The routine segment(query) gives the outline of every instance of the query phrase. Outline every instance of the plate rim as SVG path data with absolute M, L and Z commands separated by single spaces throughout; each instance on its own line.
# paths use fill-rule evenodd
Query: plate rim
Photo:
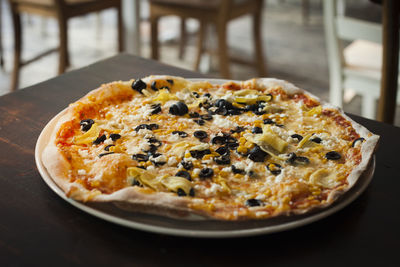
M 43 150 L 46 144 L 46 135 L 50 134 L 58 119 L 68 109 L 65 108 L 51 119 L 42 130 L 37 140 L 35 147 L 35 162 L 42 179 L 56 194 L 68 203 L 77 208 L 91 215 L 106 221 L 134 229 L 154 233 L 185 237 L 208 238 L 233 238 L 244 237 L 275 233 L 292 229 L 306 225 L 329 216 L 339 211 L 351 203 L 361 195 L 366 189 L 370 183 L 374 175 L 376 163 L 375 155 L 374 154 L 367 168 L 362 175 L 366 175 L 359 189 L 344 199 L 339 200 L 340 202 L 333 206 L 328 207 L 321 211 L 308 217 L 303 218 L 292 221 L 270 226 L 259 227 L 249 229 L 227 230 L 195 230 L 170 228 L 165 226 L 150 225 L 142 222 L 137 222 L 110 214 L 86 205 L 84 203 L 68 198 L 53 180 L 43 164 L 41 156 Z M 221 83 L 235 80 L 219 79 L 206 79 L 212 83 Z M 198 78 L 188 78 L 188 80 L 196 81 L 197 80 L 205 80 Z M 361 180 L 359 178 L 353 188 Z M 350 191 L 349 189 L 343 196 Z

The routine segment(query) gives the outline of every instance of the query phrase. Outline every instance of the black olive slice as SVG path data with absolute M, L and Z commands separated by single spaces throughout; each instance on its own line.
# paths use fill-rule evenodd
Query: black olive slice
M 140 124 L 142 125 L 138 125 L 135 129 L 136 133 L 137 132 L 142 129 L 148 129 L 148 128 L 147 124 Z
M 205 123 L 205 121 L 201 119 L 197 119 L 199 120 L 194 120 L 194 122 L 195 122 L 201 126 L 203 126 Z
M 200 117 L 200 114 L 197 112 L 190 112 L 189 115 L 190 118 L 196 118 Z
M 339 160 L 341 157 L 340 153 L 339 153 L 335 151 L 331 151 L 325 154 L 325 158 L 327 158 L 329 160 Z
M 231 109 L 234 109 L 234 107 L 231 102 L 228 101 L 224 99 L 218 99 L 214 104 L 215 107 L 217 107 L 222 110 L 223 109 L 227 111 Z M 224 114 L 219 114 L 222 115 Z
M 228 143 L 226 144 L 228 148 L 232 150 L 236 149 L 239 145 L 239 143 L 235 142 L 231 142 L 233 143 Z
M 199 174 L 200 179 L 201 178 L 208 178 L 212 177 L 214 173 L 213 169 L 209 168 L 202 168 Z
M 206 93 L 202 96 L 204 97 L 211 98 L 211 94 L 210 93 Z
M 238 115 L 242 114 L 244 110 L 237 108 L 231 108 L 233 109 L 228 109 L 228 114 L 231 115 Z
M 134 179 L 132 181 L 132 186 L 141 186 L 140 182 L 138 180 Z M 141 165 L 139 168 L 142 167 Z
M 115 146 L 116 145 L 107 145 L 104 149 L 105 151 L 109 151 L 110 147 Z
M 197 131 L 195 131 L 193 135 L 195 135 L 193 136 L 201 140 L 207 138 L 208 136 L 206 132 L 201 130 Z
M 186 196 L 186 194 L 184 190 L 180 188 L 178 188 L 177 193 L 177 194 L 179 197 L 184 196 Z
M 208 101 L 203 101 L 205 102 L 199 103 L 198 107 L 201 108 L 203 107 L 204 108 L 208 110 L 208 109 L 212 107 L 212 103 L 211 105 Z
M 287 158 L 286 163 L 293 164 L 291 165 L 296 164 L 305 165 L 310 163 L 310 161 L 307 157 L 299 156 L 298 156 L 293 152 L 288 155 L 288 160 Z
M 356 139 L 355 139 L 352 144 L 352 147 L 355 147 L 356 143 L 359 142 L 364 142 L 365 140 L 365 138 L 361 137 Z
M 245 201 L 245 205 L 250 207 L 263 206 L 263 202 L 261 200 L 257 199 L 256 199 L 252 198 L 254 199 L 249 199 Z
M 189 172 L 185 171 L 181 170 L 183 171 L 178 171 L 175 175 L 175 176 L 182 177 L 190 181 L 191 181 L 191 176 Z
M 193 163 L 190 161 L 183 161 L 182 159 L 181 163 L 182 167 L 187 170 L 189 170 L 193 168 Z
M 281 173 L 281 169 L 282 169 L 281 165 L 280 165 L 276 163 L 271 163 L 267 165 L 267 169 L 274 175 L 279 175 Z
M 163 155 L 160 153 L 153 153 L 152 158 L 150 161 L 156 166 L 160 166 L 166 164 L 166 162 L 160 161 L 156 161 L 155 159 Z
M 287 158 L 286 163 L 293 164 L 294 164 L 295 160 L 297 157 L 297 155 L 293 152 L 288 154 L 288 160 Z
M 239 133 L 245 131 L 245 128 L 243 127 L 238 126 L 234 129 L 231 129 L 230 132 L 233 133 Z
M 298 164 L 302 165 L 306 165 L 310 163 L 310 161 L 307 157 L 301 156 L 297 156 L 295 160 L 295 163 Z
M 99 157 L 100 158 L 107 155 L 114 154 L 114 152 L 105 152 L 107 153 L 102 153 L 98 155 Z
M 94 120 L 90 119 L 85 119 L 80 121 L 81 130 L 86 132 L 86 131 L 90 130 L 91 126 L 94 124 Z
M 273 100 L 273 95 L 268 93 L 267 95 L 266 93 L 266 96 L 270 96 L 270 99 L 267 101 L 269 102 Z
M 294 134 L 292 135 L 291 136 L 291 137 L 298 140 L 299 141 L 300 141 L 304 138 L 300 135 L 298 134 Z
M 137 91 L 142 94 L 142 91 L 147 88 L 147 86 L 145 82 L 144 82 L 140 79 L 138 79 L 133 82 L 131 86 L 132 88 L 133 89 Z
M 137 161 L 139 162 L 143 162 L 148 161 L 149 157 L 148 155 L 142 154 L 134 154 L 133 156 L 132 154 L 132 159 Z
M 242 169 L 238 169 L 235 165 L 231 165 L 231 169 L 233 173 L 238 174 L 243 174 L 246 172 Z
M 154 104 L 150 107 L 153 109 L 151 112 L 152 115 L 160 113 L 162 111 L 161 106 L 160 104 Z
M 177 134 L 181 137 L 184 138 L 188 136 L 188 134 L 186 132 L 182 131 L 173 131 L 172 134 Z
M 211 141 L 212 144 L 217 144 L 222 145 L 226 143 L 226 137 L 224 136 L 216 136 L 212 138 Z
M 204 120 L 212 120 L 213 119 L 212 115 L 208 114 L 204 114 L 200 115 L 200 118 Z
M 103 135 L 99 137 L 94 141 L 93 140 L 93 144 L 97 145 L 103 142 L 108 138 L 105 137 L 107 136 L 103 134 Z
M 159 129 L 159 125 L 154 123 L 150 124 L 148 124 L 147 129 L 152 130 Z
M 211 154 L 211 151 L 208 149 L 204 150 L 201 150 L 203 151 L 197 150 L 191 150 L 190 153 L 193 158 L 199 159 L 203 158 L 203 156 L 207 154 Z
M 266 118 L 268 119 L 264 119 L 263 123 L 266 124 L 275 124 L 275 123 L 272 119 Z
M 195 192 L 193 188 L 191 188 L 189 192 L 189 196 L 194 197 L 195 196 Z
M 214 157 L 214 160 L 217 164 L 222 165 L 226 165 L 231 163 L 230 156 L 230 154 L 224 154 L 226 155 L 222 155 L 218 157 Z
M 218 99 L 216 100 L 214 105 L 217 107 L 225 107 L 227 102 L 225 99 Z
M 229 114 L 228 110 L 224 107 L 220 107 L 215 110 L 215 114 L 216 114 L 220 115 L 225 116 Z
M 236 143 L 237 141 L 234 137 L 227 135 L 226 138 L 226 142 L 227 144 L 232 143 Z
M 182 116 L 189 112 L 187 105 L 184 103 L 180 101 L 170 106 L 169 113 L 173 115 L 177 115 Z
M 261 127 L 253 127 L 252 129 L 252 133 L 257 134 L 263 133 L 263 131 Z
M 259 115 L 267 114 L 266 113 L 266 111 L 262 110 L 257 110 L 259 111 L 255 111 L 254 114 Z
M 247 111 L 253 111 L 253 112 L 257 110 L 258 109 L 258 105 L 256 104 L 252 104 L 250 105 L 246 105 L 244 109 Z
M 159 140 L 153 137 L 151 137 L 147 139 L 149 143 L 153 144 L 157 147 L 160 147 L 162 144 L 163 143 Z
M 259 146 L 256 145 L 255 147 L 250 150 L 248 158 L 255 162 L 263 162 L 268 154 L 262 150 Z
M 200 96 L 198 92 L 192 92 L 193 95 L 197 98 L 201 97 Z
M 150 144 L 149 149 L 144 150 L 144 149 L 141 151 L 148 153 L 150 155 L 152 155 L 157 151 L 158 147 L 153 144 Z
M 230 153 L 230 152 L 229 148 L 225 146 L 223 146 L 219 147 L 219 148 L 215 150 L 218 154 L 223 155 L 229 155 Z
M 170 84 L 173 85 L 174 84 L 174 80 L 170 79 L 165 80 Z
M 320 143 L 322 142 L 322 139 L 318 137 L 315 137 L 309 140 L 311 141 L 319 144 Z
M 217 164 L 222 165 L 227 165 L 231 163 L 230 156 L 229 154 L 225 154 L 227 155 L 223 155 L 219 157 L 215 157 L 214 160 Z
M 155 91 L 158 91 L 157 84 L 156 80 L 155 82 L 154 80 L 151 84 L 151 89 Z
M 121 138 L 121 135 L 119 134 L 110 134 L 110 139 L 111 137 L 112 141 L 115 141 Z

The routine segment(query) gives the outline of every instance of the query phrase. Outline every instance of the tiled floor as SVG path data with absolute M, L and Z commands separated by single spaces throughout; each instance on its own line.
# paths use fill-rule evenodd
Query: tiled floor
M 264 9 L 263 28 L 263 38 L 269 71 L 269 76 L 288 80 L 328 101 L 329 81 L 321 7 L 321 1 L 311 1 L 310 20 L 307 25 L 303 25 L 301 14 L 301 1 L 295 0 L 278 1 L 268 0 Z M 107 11 L 100 14 L 102 25 L 97 24 L 98 18 L 94 15 L 73 19 L 69 25 L 70 33 L 70 41 L 71 69 L 81 67 L 116 54 L 116 15 L 114 11 Z M 32 16 L 23 18 L 27 29 L 24 35 L 24 58 L 28 58 L 43 49 L 57 46 L 57 29 L 55 21 Z M 192 68 L 195 50 L 195 35 L 189 40 L 185 60 L 178 60 L 177 43 L 174 39 L 168 40 L 170 36 L 176 35 L 177 19 L 169 18 L 162 21 L 166 41 L 162 47 L 161 54 L 161 60 L 166 63 L 185 68 Z M 41 82 L 57 75 L 57 54 L 55 53 L 24 68 L 21 73 L 20 84 L 22 88 Z M 229 42 L 232 46 L 231 53 L 237 53 L 246 57 L 251 57 L 251 20 L 246 17 L 234 21 L 229 27 Z M 12 29 L 7 5 L 3 10 L 3 32 L 6 66 L 5 71 L 0 70 L 0 94 L 8 93 L 10 73 L 12 68 Z M 257 76 L 257 72 L 249 67 L 238 65 L 232 65 L 233 79 L 247 79 Z M 147 22 L 142 22 L 143 47 L 142 56 L 149 57 L 149 26 Z M 345 105 L 345 111 L 359 115 L 361 102 L 359 97 L 355 97 L 351 102 Z M 218 73 L 213 67 L 208 75 L 212 77 L 218 77 Z M 396 124 L 400 126 L 400 111 L 398 107 Z M 356 1 L 356 7 L 360 8 L 360 1 Z M 1 1 L 4 7 L 6 1 Z M 145 12 L 146 6 L 142 5 Z M 366 14 L 359 11 L 360 15 Z M 192 26 L 196 28 L 194 21 Z

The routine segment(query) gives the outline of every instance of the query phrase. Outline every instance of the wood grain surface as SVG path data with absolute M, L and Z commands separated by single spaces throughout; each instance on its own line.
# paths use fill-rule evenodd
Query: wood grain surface
M 231 239 L 190 239 L 149 233 L 127 228 L 104 221 L 87 214 L 68 204 L 54 193 L 42 180 L 35 166 L 34 149 L 39 134 L 48 121 L 69 104 L 104 82 L 143 77 L 152 74 L 168 74 L 186 77 L 203 77 L 199 74 L 179 69 L 148 60 L 123 54 L 31 87 L 0 97 L 0 266 L 206 266 L 294 266 L 394 266 L 399 263 L 398 252 L 400 245 L 400 215 L 398 211 L 400 182 L 399 173 L 400 129 L 389 125 L 353 116 L 354 119 L 382 137 L 376 157 L 377 163 L 374 179 L 364 194 L 343 210 L 327 218 L 300 228 L 280 233 L 255 237 Z

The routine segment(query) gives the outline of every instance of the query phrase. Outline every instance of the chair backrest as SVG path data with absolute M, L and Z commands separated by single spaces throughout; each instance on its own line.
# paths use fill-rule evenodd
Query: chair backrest
M 380 24 L 350 17 L 345 15 L 345 0 L 324 0 L 323 4 L 325 31 L 327 42 L 328 50 L 334 50 L 341 51 L 340 40 L 353 41 L 359 39 L 377 43 L 382 43 L 382 28 Z M 332 45 L 334 49 L 330 49 Z
M 324 0 L 323 5 L 324 21 L 326 42 L 329 65 L 330 89 L 330 100 L 334 105 L 342 106 L 343 91 L 342 85 L 345 65 L 346 66 L 343 53 L 342 40 L 348 41 L 363 40 L 378 43 L 382 43 L 382 28 L 380 24 L 346 16 L 345 11 L 345 0 Z

